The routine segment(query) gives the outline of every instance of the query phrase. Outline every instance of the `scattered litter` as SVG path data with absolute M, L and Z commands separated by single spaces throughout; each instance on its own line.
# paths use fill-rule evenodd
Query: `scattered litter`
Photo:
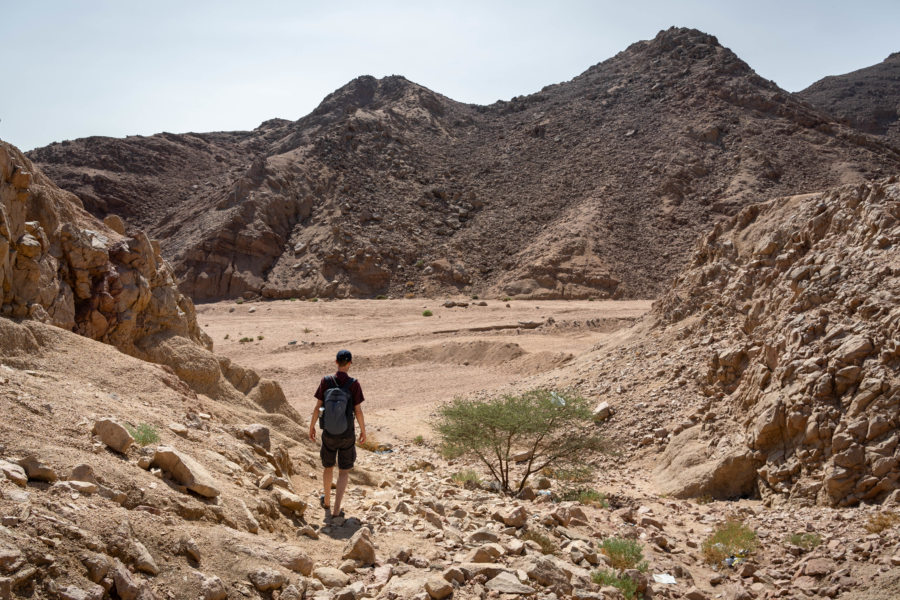
M 662 584 L 676 584 L 676 581 L 675 577 L 669 574 L 653 574 L 653 578 L 654 582 Z
M 559 406 L 565 406 L 566 402 L 564 398 L 554 391 L 555 392 L 551 392 L 551 401 L 554 405 Z
M 552 494 L 553 493 L 549 490 L 538 490 L 537 493 L 538 495 L 547 496 L 551 496 Z
M 296 340 L 290 340 L 287 345 L 295 345 L 299 342 Z
M 393 453 L 393 449 L 391 448 L 388 448 L 384 449 L 374 450 L 374 454 L 378 455 L 382 455 L 386 454 Z

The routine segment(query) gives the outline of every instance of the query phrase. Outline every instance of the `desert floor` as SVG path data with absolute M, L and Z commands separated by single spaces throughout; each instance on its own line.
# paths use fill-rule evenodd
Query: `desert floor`
M 334 371 L 334 357 L 341 347 L 351 350 L 355 359 L 350 373 L 361 381 L 366 399 L 364 406 L 370 435 L 386 443 L 422 435 L 428 440 L 432 432 L 426 423 L 435 406 L 456 396 L 480 391 L 501 394 L 519 379 L 556 368 L 605 340 L 649 310 L 649 301 L 516 301 L 486 300 L 487 307 L 474 304 L 479 301 L 456 299 L 470 304 L 466 307 L 444 308 L 444 300 L 413 299 L 403 300 L 278 301 L 237 304 L 231 301 L 197 306 L 198 320 L 215 343 L 215 351 L 280 382 L 290 402 L 305 416 L 313 409 L 313 394 L 321 377 Z M 434 316 L 422 316 L 429 309 Z

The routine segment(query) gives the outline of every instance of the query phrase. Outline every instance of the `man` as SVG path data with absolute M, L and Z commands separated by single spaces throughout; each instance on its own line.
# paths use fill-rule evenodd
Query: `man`
M 326 516 L 344 517 L 341 505 L 351 471 L 354 465 L 356 456 L 354 419 L 348 415 L 349 426 L 345 434 L 333 435 L 323 429 L 320 453 L 323 469 L 323 480 L 324 492 L 320 497 L 320 505 L 326 510 Z M 316 438 L 316 422 L 324 405 L 326 392 L 330 389 L 337 387 L 349 391 L 352 401 L 348 409 L 360 426 L 359 443 L 366 441 L 366 427 L 361 407 L 364 397 L 359 382 L 349 376 L 348 372 L 352 364 L 352 354 L 347 350 L 340 350 L 336 355 L 337 373 L 333 376 L 323 377 L 315 394 L 317 402 L 313 411 L 309 428 L 309 438 L 314 442 Z M 331 488 L 334 468 L 336 462 L 339 470 L 336 487 L 333 512 L 330 505 Z

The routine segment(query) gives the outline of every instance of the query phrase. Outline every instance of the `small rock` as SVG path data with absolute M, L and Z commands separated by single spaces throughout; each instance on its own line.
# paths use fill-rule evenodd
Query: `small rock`
M 173 422 L 168 424 L 168 429 L 177 435 L 184 438 L 188 438 L 188 429 L 184 424 L 178 423 Z
M 323 584 L 327 588 L 341 588 L 347 586 L 350 581 L 349 576 L 338 569 L 331 567 L 319 567 L 312 572 L 312 576 Z
M 370 538 L 369 529 L 362 528 L 355 533 L 346 546 L 343 551 L 342 558 L 355 560 L 362 565 L 373 565 L 376 561 L 375 549 Z
M 511 573 L 506 572 L 501 572 L 484 586 L 489 590 L 501 594 L 506 594 L 525 595 L 534 593 L 535 589 L 520 582 L 516 576 Z
M 18 465 L 23 468 L 29 480 L 43 481 L 51 483 L 56 482 L 58 478 L 55 472 L 52 468 L 40 461 L 34 455 L 30 455 L 17 461 Z
M 431 576 L 425 584 L 425 590 L 432 599 L 437 600 L 442 600 L 449 597 L 453 594 L 453 586 L 448 581 L 441 577 Z
M 223 581 L 217 576 L 204 576 L 201 585 L 200 591 L 202 600 L 225 600 L 227 597 L 227 590 Z
M 205 468 L 188 456 L 168 446 L 158 446 L 150 466 L 156 466 L 169 473 L 171 477 L 190 490 L 202 496 L 211 498 L 216 497 L 221 493 L 214 485 L 214 481 Z
M 93 428 L 93 434 L 98 436 L 105 445 L 115 451 L 125 454 L 135 440 L 125 427 L 112 419 L 102 419 L 95 422 Z
M 21 487 L 27 486 L 28 476 L 24 468 L 20 465 L 2 460 L 0 460 L 0 474 L 4 475 L 8 480 Z
M 283 574 L 277 570 L 264 568 L 260 568 L 248 573 L 248 578 L 257 590 L 263 592 L 278 589 L 285 584 L 286 580 Z
M 243 430 L 244 435 L 254 443 L 269 451 L 271 448 L 270 431 L 267 426 L 260 424 L 252 424 L 245 427 Z
M 307 507 L 307 503 L 298 496 L 286 490 L 276 487 L 273 490 L 275 496 L 281 506 L 295 512 L 299 516 L 303 515 Z

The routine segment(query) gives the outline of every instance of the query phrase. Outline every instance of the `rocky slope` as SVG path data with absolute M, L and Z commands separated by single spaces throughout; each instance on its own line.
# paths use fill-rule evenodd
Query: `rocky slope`
M 619 600 L 619 591 L 591 582 L 594 570 L 611 570 L 611 558 L 597 548 L 606 538 L 633 539 L 648 560 L 647 571 L 629 570 L 642 598 L 762 598 L 799 595 L 839 598 L 890 597 L 900 586 L 895 566 L 900 562 L 900 530 L 895 522 L 872 534 L 873 526 L 892 522 L 888 507 L 829 509 L 788 506 L 769 511 L 757 502 L 703 502 L 660 498 L 645 491 L 642 472 L 611 456 L 603 460 L 598 486 L 608 494 L 609 508 L 559 499 L 574 485 L 563 478 L 535 480 L 540 492 L 522 499 L 505 498 L 477 485 L 460 486 L 449 475 L 475 465 L 445 461 L 427 446 L 398 445 L 393 453 L 377 455 L 362 449 L 346 507 L 349 518 L 328 520 L 317 505 L 317 453 L 300 426 L 254 407 L 195 396 L 164 369 L 124 355 L 110 347 L 38 322 L 0 319 L 3 338 L 20 340 L 16 346 L 0 345 L 0 394 L 5 410 L 0 430 L 0 598 L 105 599 L 203 598 L 359 600 L 366 598 L 431 600 L 517 597 Z M 752 556 L 731 566 L 705 563 L 699 546 L 725 518 L 739 520 L 756 531 L 762 544 Z M 156 431 L 160 439 L 131 438 L 124 423 Z M 789 541 L 800 533 L 815 534 L 821 543 L 814 548 Z M 675 583 L 657 583 L 652 575 L 673 575 Z
M 820 189 L 897 171 L 900 153 L 879 140 L 833 122 L 832 118 L 766 81 L 713 37 L 694 30 L 671 28 L 591 68 L 573 80 L 489 106 L 462 105 L 399 77 L 360 77 L 327 97 L 313 113 L 295 122 L 272 120 L 250 132 L 83 139 L 34 150 L 29 156 L 98 215 L 119 214 L 162 240 L 162 254 L 172 260 L 183 291 L 197 300 L 242 296 L 291 297 L 426 294 L 451 291 L 530 297 L 655 297 L 681 268 L 696 236 L 761 194 L 775 195 Z
M 700 418 L 669 440 L 658 477 L 665 490 L 677 495 L 710 493 L 729 496 L 759 495 L 771 503 L 787 499 L 842 506 L 900 497 L 900 460 L 898 408 L 900 401 L 900 318 L 900 276 L 897 249 L 900 238 L 900 187 L 895 178 L 876 183 L 844 187 L 818 194 L 781 198 L 749 206 L 699 242 L 686 270 L 652 309 L 657 328 L 652 335 L 680 340 L 707 363 L 697 374 L 706 401 Z
M 867 133 L 883 136 L 895 147 L 900 147 L 900 53 L 894 53 L 879 64 L 842 75 L 826 77 L 800 92 L 798 96 L 838 117 L 847 124 Z

